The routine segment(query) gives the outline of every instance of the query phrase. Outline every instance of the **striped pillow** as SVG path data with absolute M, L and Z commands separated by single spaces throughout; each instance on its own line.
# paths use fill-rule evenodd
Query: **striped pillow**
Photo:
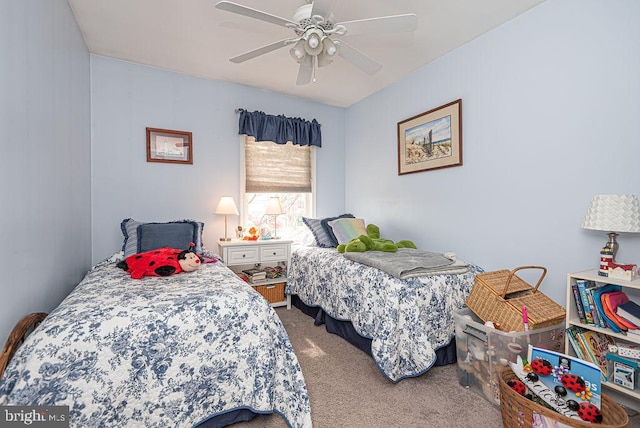
M 335 220 L 339 218 L 353 218 L 355 217 L 351 214 L 346 213 L 336 217 L 330 217 L 322 219 L 314 219 L 303 217 L 303 221 L 312 233 L 318 247 L 325 248 L 335 248 L 338 244 L 330 228 L 327 223 L 329 221 Z

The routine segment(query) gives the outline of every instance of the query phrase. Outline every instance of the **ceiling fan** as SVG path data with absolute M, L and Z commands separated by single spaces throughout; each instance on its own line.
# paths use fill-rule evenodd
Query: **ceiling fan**
M 289 53 L 300 64 L 296 84 L 303 85 L 315 80 L 315 67 L 323 67 L 332 63 L 337 55 L 348 61 L 367 74 L 372 75 L 381 69 L 382 65 L 337 37 L 362 34 L 415 31 L 417 24 L 417 15 L 411 13 L 340 22 L 336 22 L 332 5 L 337 0 L 307 0 L 308 4 L 301 6 L 295 11 L 292 20 L 287 19 L 229 1 L 219 1 L 215 7 L 219 9 L 282 26 L 293 30 L 296 36 L 278 41 L 231 58 L 230 62 L 239 63 L 293 44 Z

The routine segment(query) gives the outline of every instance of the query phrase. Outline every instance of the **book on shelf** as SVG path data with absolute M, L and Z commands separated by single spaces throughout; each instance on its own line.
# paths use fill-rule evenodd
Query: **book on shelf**
M 262 281 L 266 280 L 266 271 L 256 268 L 250 268 L 252 269 L 247 269 L 242 271 L 247 277 L 248 281 L 252 283 L 254 283 L 258 281 Z
M 590 362 L 597 365 L 600 369 L 602 374 L 602 380 L 607 381 L 609 373 L 606 357 L 610 345 L 615 346 L 616 342 L 612 337 L 605 334 L 593 331 L 576 326 L 572 326 L 567 329 L 569 341 L 577 357 L 582 360 Z
M 616 342 L 612 337 L 605 334 L 589 330 L 585 330 L 581 334 L 584 339 L 588 352 L 592 357 L 591 361 L 599 366 L 602 372 L 602 376 L 604 381 L 608 380 L 609 372 L 606 358 L 610 345 L 616 346 Z
M 586 323 L 586 320 L 584 311 L 581 298 L 580 295 L 577 284 L 573 283 L 571 286 L 572 291 L 576 308 L 580 322 L 582 323 Z
M 589 281 L 583 280 L 576 280 L 577 287 L 579 292 L 585 316 L 586 324 L 594 324 L 594 322 L 590 307 L 588 298 L 586 292 L 587 282 Z
M 617 306 L 617 314 L 622 317 L 631 322 L 637 326 L 640 326 L 640 305 L 631 300 L 627 301 L 629 302 L 622 303 Z
M 587 360 L 587 353 L 586 349 L 583 344 L 579 334 L 583 329 L 579 327 L 575 326 L 570 326 L 566 331 L 570 343 L 577 357 L 583 360 Z
M 601 319 L 596 307 L 595 304 L 594 297 L 593 299 L 594 289 L 598 286 L 593 282 L 589 282 L 585 290 L 590 309 L 592 316 L 593 321 L 593 325 L 597 327 L 603 327 Z

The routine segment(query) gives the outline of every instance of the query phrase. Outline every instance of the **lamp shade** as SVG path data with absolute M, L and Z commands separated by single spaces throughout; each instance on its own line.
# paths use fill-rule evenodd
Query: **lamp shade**
M 587 229 L 611 232 L 625 232 L 640 233 L 640 204 L 636 195 L 598 195 L 594 197 L 589 206 L 581 227 Z
M 265 214 L 270 215 L 277 215 L 284 214 L 284 211 L 281 204 L 279 196 L 270 197 L 270 198 L 266 208 Z
M 239 215 L 238 210 L 232 197 L 230 196 L 222 196 L 215 210 L 215 214 L 234 215 Z

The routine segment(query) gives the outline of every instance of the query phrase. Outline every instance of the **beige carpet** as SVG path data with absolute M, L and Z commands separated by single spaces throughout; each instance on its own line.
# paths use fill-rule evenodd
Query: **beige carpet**
M 277 312 L 285 326 L 302 368 L 309 394 L 314 428 L 414 428 L 445 427 L 466 428 L 497 428 L 503 426 L 500 411 L 475 392 L 459 385 L 456 365 L 434 367 L 425 374 L 417 378 L 406 379 L 394 384 L 387 380 L 369 356 L 336 335 L 327 333 L 324 326 L 314 326 L 312 319 L 297 309 L 276 308 Z M 248 423 L 234 424 L 233 428 L 287 428 L 286 422 L 278 415 L 258 416 Z M 631 413 L 629 428 L 640 428 L 640 414 L 628 409 Z
M 309 392 L 313 424 L 315 428 L 402 427 L 458 427 L 463 428 L 502 427 L 500 411 L 475 392 L 459 385 L 455 365 L 435 367 L 420 377 L 403 380 L 396 384 L 390 383 L 375 364 L 372 358 L 336 335 L 327 333 L 323 326 L 313 326 L 313 320 L 297 309 L 278 308 L 277 311 L 288 333 L 299 360 Z M 240 423 L 233 426 L 250 428 L 261 427 L 269 428 L 286 427 L 286 423 L 279 415 L 259 416 L 248 423 Z

